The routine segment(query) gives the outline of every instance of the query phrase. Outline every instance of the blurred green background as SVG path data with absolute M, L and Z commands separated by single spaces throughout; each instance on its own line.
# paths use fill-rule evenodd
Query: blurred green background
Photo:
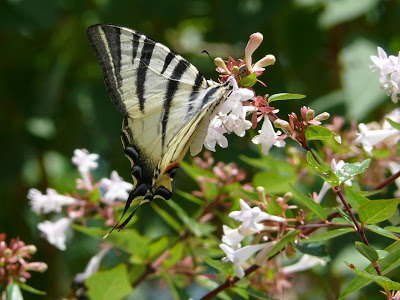
M 97 178 L 106 177 L 114 169 L 129 181 L 129 163 L 123 155 L 119 137 L 121 117 L 110 101 L 104 85 L 99 64 L 86 38 L 86 27 L 98 23 L 112 23 L 134 28 L 158 40 L 185 56 L 208 78 L 217 79 L 215 68 L 202 50 L 206 50 L 213 56 L 242 58 L 249 35 L 257 31 L 264 34 L 264 42 L 254 55 L 256 59 L 270 53 L 276 55 L 277 63 L 266 71 L 261 79 L 268 84 L 267 88 L 258 87 L 258 94 L 286 92 L 307 94 L 306 102 L 282 102 L 279 106 L 282 118 L 289 112 L 298 110 L 301 105 L 310 105 L 318 113 L 324 111 L 344 115 L 353 120 L 366 121 L 376 120 L 395 107 L 380 89 L 377 76 L 369 70 L 369 55 L 376 55 L 376 46 L 381 46 L 390 54 L 396 54 L 400 47 L 400 1 L 368 0 L 283 0 L 272 1 L 252 0 L 144 1 L 110 0 L 2 0 L 0 4 L 0 87 L 1 96 L 0 117 L 1 131 L 0 232 L 6 232 L 9 238 L 18 236 L 26 242 L 36 244 L 39 250 L 34 260 L 49 263 L 49 269 L 46 273 L 33 276 L 30 285 L 48 291 L 47 300 L 67 295 L 74 274 L 83 270 L 89 258 L 97 251 L 96 244 L 84 237 L 75 234 L 74 243 L 69 243 L 66 253 L 59 251 L 40 238 L 36 226 L 40 219 L 30 211 L 26 195 L 29 188 L 35 187 L 44 192 L 48 185 L 61 193 L 73 190 L 78 173 L 70 162 L 74 148 L 84 148 L 101 155 L 100 166 L 96 173 Z M 229 150 L 218 148 L 216 158 L 226 162 L 237 161 L 237 155 L 249 150 L 246 144 L 231 135 Z M 324 280 L 315 276 L 312 283 L 329 290 L 331 284 L 338 285 L 345 277 L 341 270 L 331 268 L 323 274 Z M 162 230 L 162 224 L 148 207 L 141 213 L 152 217 L 140 220 L 141 232 Z M 181 186 L 187 185 L 182 170 L 175 181 Z M 368 290 L 363 290 L 358 299 L 367 299 Z M 44 299 L 24 293 L 28 299 Z M 344 247 L 338 255 L 343 256 L 348 250 Z

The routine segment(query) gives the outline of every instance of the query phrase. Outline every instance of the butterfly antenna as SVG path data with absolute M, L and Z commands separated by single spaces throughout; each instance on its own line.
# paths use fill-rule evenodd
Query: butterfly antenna
M 124 209 L 123 213 L 120 219 L 116 224 L 110 231 L 110 232 L 103 237 L 103 239 L 106 239 L 114 230 L 115 229 L 120 227 L 119 224 L 128 210 L 132 202 L 136 195 L 135 191 L 137 190 L 135 189 L 130 193 L 125 206 Z M 141 203 L 135 208 L 134 212 L 136 212 L 137 208 L 141 205 Z M 132 216 L 128 219 L 130 220 L 132 217 Z
M 206 53 L 211 61 L 214 66 L 214 62 L 211 57 L 208 51 L 207 50 L 203 50 L 201 53 Z

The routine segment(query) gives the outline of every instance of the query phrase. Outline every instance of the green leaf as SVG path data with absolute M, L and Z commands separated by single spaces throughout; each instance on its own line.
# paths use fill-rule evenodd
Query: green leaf
M 395 212 L 400 201 L 400 199 L 390 199 L 386 200 L 373 200 L 363 203 L 359 208 L 358 212 L 361 222 L 369 224 L 373 224 L 381 222 L 386 220 L 393 216 Z
M 240 83 L 242 87 L 250 87 L 254 85 L 257 81 L 257 78 L 256 73 L 252 73 L 247 76 L 243 78 L 240 79 Z
M 202 206 L 204 205 L 204 201 L 198 198 L 191 194 L 180 190 L 176 190 L 175 193 L 179 195 L 185 199 L 191 202 L 199 205 Z
M 162 209 L 153 202 L 150 202 L 150 204 L 154 210 L 158 213 L 161 218 L 177 232 L 179 233 L 182 232 L 183 229 L 181 224 L 177 221 L 176 221 L 174 217 L 172 217 L 169 213 Z
M 353 265 L 346 262 L 345 262 L 354 272 L 361 276 L 365 278 L 373 281 L 380 285 L 380 286 L 386 290 L 388 289 L 393 290 L 400 290 L 400 283 L 392 281 L 392 280 L 384 276 L 378 276 L 380 275 L 370 273 L 366 271 L 360 270 Z
M 214 231 L 216 227 L 208 223 L 200 223 L 188 216 L 188 215 L 176 202 L 172 201 L 167 201 L 166 203 L 175 211 L 177 215 L 183 222 L 186 225 L 187 229 L 191 231 L 196 237 L 200 237 L 208 234 Z
M 342 208 L 338 207 L 334 208 L 338 211 L 342 218 L 350 224 L 354 224 L 352 219 L 351 218 Z
M 219 260 L 214 260 L 209 257 L 205 256 L 203 260 L 206 264 L 219 271 L 226 274 L 232 274 L 232 264 L 228 262 Z
M 367 14 L 367 13 L 376 9 L 379 2 L 379 0 L 365 0 L 361 1 L 347 0 L 337 0 L 333 1 L 324 1 L 324 9 L 321 14 L 319 19 L 319 23 L 322 27 L 326 29 L 342 23 L 350 21 Z
M 314 158 L 313 154 L 309 151 L 307 153 L 307 161 L 312 167 L 315 173 L 319 176 L 325 181 L 329 183 L 332 187 L 335 187 L 339 185 L 339 179 L 336 175 L 331 169 L 330 166 L 328 167 L 323 164 L 321 164 Z
M 123 299 L 127 295 L 133 290 L 130 284 L 128 279 L 128 275 L 126 265 L 121 264 L 110 270 L 97 272 L 92 275 L 86 279 L 85 283 L 88 289 L 88 294 L 90 299 L 103 300 L 114 300 Z
M 8 284 L 6 290 L 5 295 L 6 293 L 6 300 L 22 300 L 23 298 L 19 285 L 15 283 L 10 283 L 12 284 Z
M 377 252 L 371 247 L 364 244 L 360 242 L 356 241 L 355 244 L 356 249 L 365 257 L 370 261 L 373 263 L 379 260 L 379 256 Z
M 327 220 L 327 214 L 324 208 L 318 203 L 314 201 L 313 200 L 294 188 L 294 186 L 291 186 L 293 192 L 296 199 L 298 200 L 313 212 L 323 220 Z
M 190 297 L 185 290 L 178 286 L 175 281 L 174 281 L 172 276 L 168 274 L 164 271 L 163 271 L 161 272 L 160 273 L 161 277 L 166 281 L 175 300 L 183 300 L 190 299 Z
M 400 130 L 400 123 L 398 123 L 389 118 L 386 118 L 386 119 L 392 127 L 398 130 Z
M 170 249 L 169 257 L 162 262 L 162 266 L 166 269 L 170 268 L 176 264 L 180 261 L 183 255 L 184 251 L 184 246 L 182 242 L 179 242 Z
M 269 215 L 282 216 L 283 207 L 278 204 L 277 199 L 275 196 L 272 196 L 271 199 L 268 204 L 267 209 L 267 213 L 271 214 Z
M 17 283 L 20 287 L 22 289 L 33 294 L 40 295 L 46 295 L 46 292 L 44 291 L 39 290 L 32 287 L 26 284 L 21 282 L 17 282 Z
M 139 235 L 136 230 L 126 228 L 122 231 L 118 232 L 114 232 L 105 239 L 110 242 L 115 246 L 129 253 L 138 255 L 142 258 L 146 258 L 148 251 L 148 244 L 150 243 L 150 239 L 146 237 Z M 104 230 L 100 228 L 96 227 L 87 227 L 76 224 L 73 224 L 72 227 L 76 230 L 87 235 L 94 237 L 103 241 L 104 235 L 110 231 L 108 230 Z
M 398 226 L 386 226 L 384 229 L 388 231 L 396 233 L 400 233 L 400 227 Z
M 336 171 L 336 175 L 339 177 L 340 183 L 342 183 L 350 179 L 359 174 L 364 173 L 369 166 L 371 159 L 367 159 L 363 161 L 355 163 L 346 163 L 340 170 Z
M 328 240 L 354 231 L 354 229 L 352 228 L 341 228 L 337 229 L 328 231 L 318 234 L 312 236 L 307 239 L 302 239 L 301 242 L 304 243 L 318 242 Z
M 156 241 L 152 243 L 148 246 L 148 258 L 150 258 L 150 259 L 159 254 L 163 251 L 168 247 L 169 241 L 167 237 L 163 236 Z
M 269 258 L 273 256 L 283 249 L 285 246 L 295 238 L 298 232 L 299 231 L 295 230 L 287 233 L 280 239 L 278 243 L 273 246 L 271 250 L 267 253 L 266 258 Z
M 295 245 L 295 247 L 299 252 L 313 256 L 321 258 L 327 261 L 331 261 L 327 251 L 327 246 L 321 243 L 300 243 L 302 244 Z
M 380 259 L 379 264 L 381 270 L 384 275 L 397 268 L 400 264 L 400 241 L 397 241 L 383 250 L 389 253 L 385 257 Z M 372 280 L 365 278 L 361 276 L 356 276 L 339 298 L 341 299 L 360 289 L 370 283 Z M 371 264 L 364 270 L 370 273 L 374 272 L 375 270 L 372 264 Z
M 290 100 L 294 100 L 301 99 L 305 98 L 307 96 L 300 94 L 299 94 L 281 93 L 277 94 L 276 94 L 269 96 L 268 101 L 268 103 L 270 103 L 274 101 Z
M 340 142 L 340 141 L 337 134 L 322 126 L 318 125 L 308 125 L 306 129 L 305 136 L 307 141 L 316 140 L 321 140 L 321 141 L 333 139 L 338 142 Z
M 95 189 L 94 189 L 90 192 L 89 197 L 89 201 L 92 203 L 98 203 L 101 197 L 101 194 L 99 189 L 97 188 Z
M 346 185 L 344 185 L 344 189 L 347 197 L 347 199 L 351 206 L 357 211 L 358 211 L 360 205 L 371 200 L 363 196 L 353 189 Z
M 363 227 L 371 231 L 386 237 L 392 239 L 397 240 L 395 241 L 399 240 L 399 238 L 391 232 L 386 230 L 385 229 L 378 226 L 372 225 L 366 225 Z
M 370 65 L 370 55 L 376 53 L 376 42 L 360 36 L 351 39 L 342 47 L 339 54 L 340 74 L 341 85 L 343 90 L 343 103 L 346 107 L 347 117 L 355 121 L 359 121 L 367 116 L 367 114 L 388 100 L 379 88 L 379 84 L 371 84 L 377 81 L 377 77 L 375 73 L 367 71 L 366 66 Z M 376 3 L 380 0 L 367 0 L 363 1 L 343 0 L 337 1 L 329 1 L 329 3 L 343 3 L 359 5 L 373 1 Z
M 246 288 L 247 293 L 251 296 L 253 297 L 250 299 L 254 299 L 269 300 L 274 300 L 274 299 L 267 296 L 255 290 L 250 288 Z

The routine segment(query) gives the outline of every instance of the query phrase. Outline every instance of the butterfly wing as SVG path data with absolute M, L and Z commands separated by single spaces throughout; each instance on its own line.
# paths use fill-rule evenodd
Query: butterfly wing
M 165 46 L 146 36 L 134 30 L 114 25 L 94 25 L 88 29 L 87 36 L 100 62 L 104 77 L 105 84 L 112 100 L 116 107 L 124 116 L 121 137 L 125 153 L 132 165 L 131 172 L 134 183 L 134 188 L 128 200 L 127 207 L 135 198 L 150 198 L 157 197 L 167 199 L 171 197 L 171 179 L 176 171 L 191 142 L 195 140 L 195 152 L 199 152 L 201 148 L 198 135 L 204 139 L 204 130 L 231 88 L 229 83 L 221 85 L 210 86 L 198 70 L 186 60 Z

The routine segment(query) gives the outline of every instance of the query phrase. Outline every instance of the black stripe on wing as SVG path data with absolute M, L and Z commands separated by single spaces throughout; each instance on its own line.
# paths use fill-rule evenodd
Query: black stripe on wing
M 141 51 L 141 58 L 139 64 L 138 71 L 137 69 L 136 88 L 137 95 L 139 102 L 139 106 L 142 113 L 144 113 L 144 104 L 145 100 L 144 96 L 145 90 L 146 75 L 153 51 L 154 49 L 155 43 L 153 40 L 146 37 L 144 41 L 143 47 Z
M 165 143 L 166 133 L 169 116 L 169 111 L 175 94 L 178 89 L 179 85 L 179 81 L 189 66 L 188 62 L 182 58 L 175 67 L 168 82 L 166 93 L 164 99 L 164 113 L 162 119 L 162 149 L 164 149 Z
M 122 81 L 120 72 L 121 68 L 120 30 L 120 27 L 103 26 L 95 25 L 88 28 L 87 35 L 89 41 L 93 48 L 101 66 L 106 87 L 111 99 L 118 110 L 124 115 L 126 114 L 126 108 L 122 100 L 118 89 Z M 103 39 L 103 35 L 105 36 L 105 40 Z

